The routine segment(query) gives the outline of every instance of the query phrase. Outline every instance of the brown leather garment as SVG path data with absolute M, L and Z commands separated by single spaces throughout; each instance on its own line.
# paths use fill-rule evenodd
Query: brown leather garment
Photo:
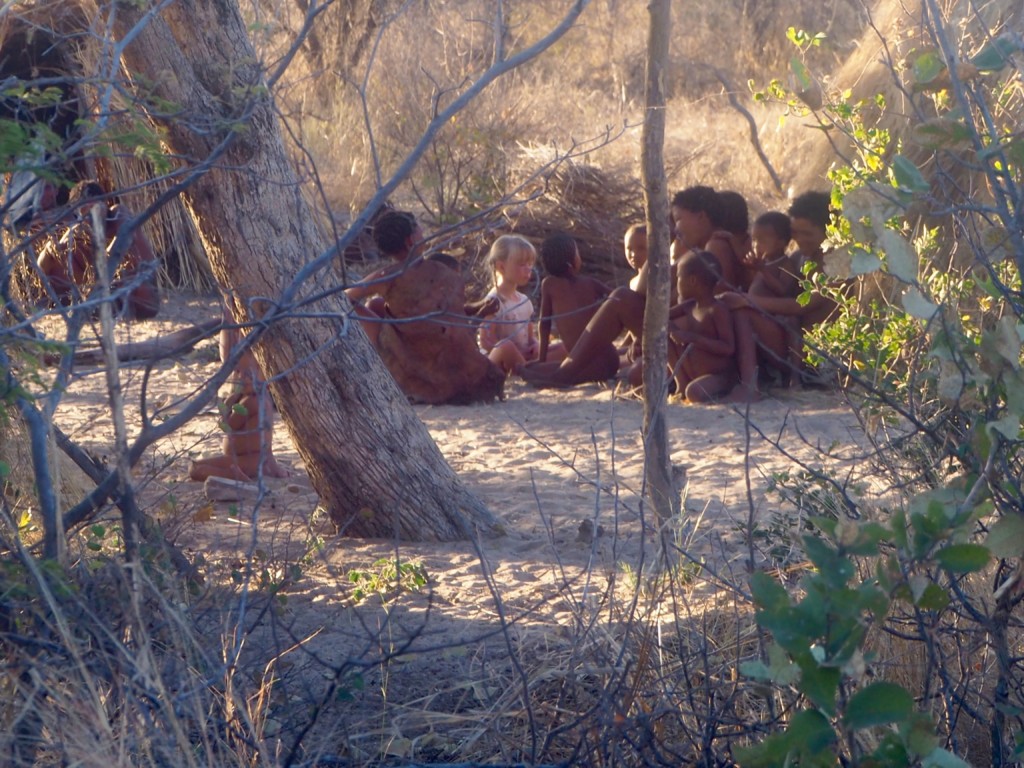
M 382 327 L 378 341 L 378 349 L 385 364 L 405 394 L 414 402 L 437 404 L 466 404 L 503 398 L 504 373 L 479 350 L 476 339 L 476 327 L 465 314 L 465 281 L 460 273 L 438 261 L 426 260 L 412 265 L 390 284 L 385 294 L 388 314 L 396 321 Z

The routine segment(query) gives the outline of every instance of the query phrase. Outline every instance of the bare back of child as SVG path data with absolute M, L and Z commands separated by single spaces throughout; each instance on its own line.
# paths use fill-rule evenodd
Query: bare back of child
M 719 280 L 718 261 L 714 254 L 704 251 L 688 253 L 680 263 L 678 283 L 680 300 L 689 302 L 689 312 L 673 319 L 669 332 L 671 341 L 669 361 L 672 365 L 678 393 L 691 402 L 711 402 L 729 393 L 739 380 L 735 359 L 735 340 L 731 313 L 724 303 L 716 299 L 714 293 Z
M 269 477 L 274 478 L 290 477 L 291 472 L 277 462 L 273 454 L 273 404 L 265 381 L 252 352 L 247 350 L 239 361 L 229 380 L 231 392 L 218 407 L 221 413 L 220 427 L 224 432 L 221 455 L 193 461 L 189 472 L 190 480 L 204 481 L 211 476 L 246 481 Z M 224 315 L 225 327 L 221 330 L 220 343 L 221 360 L 226 360 L 235 344 L 240 340 L 241 334 L 225 309 Z
M 541 258 L 547 273 L 541 284 L 541 304 L 539 326 L 539 361 L 561 361 L 576 344 L 599 307 L 610 292 L 609 287 L 595 278 L 579 275 L 582 263 L 576 242 L 569 234 L 559 233 L 549 237 L 541 244 Z M 551 334 L 553 328 L 561 343 L 551 344 Z

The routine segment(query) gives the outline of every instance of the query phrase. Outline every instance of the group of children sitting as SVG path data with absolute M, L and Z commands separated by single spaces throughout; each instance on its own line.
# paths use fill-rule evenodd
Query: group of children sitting
M 803 368 L 803 331 L 828 317 L 835 306 L 818 292 L 798 299 L 802 280 L 820 269 L 830 210 L 829 194 L 813 192 L 796 197 L 787 213 L 769 212 L 758 217 L 750 230 L 746 201 L 738 194 L 695 185 L 676 194 L 672 200 L 671 305 L 669 316 L 669 364 L 677 396 L 691 402 L 757 399 L 766 369 L 776 369 L 783 383 L 799 385 Z M 532 281 L 539 254 L 529 240 L 517 235 L 502 235 L 494 241 L 487 258 L 495 285 L 480 301 L 465 304 L 465 319 L 478 326 L 479 351 L 507 375 L 518 375 L 536 387 L 564 387 L 618 377 L 637 387 L 643 380 L 641 338 L 648 283 L 646 225 L 634 224 L 625 234 L 626 259 L 636 273 L 628 285 L 613 289 L 582 273 L 582 261 L 576 241 L 569 234 L 557 233 L 541 242 L 539 255 L 545 274 L 540 284 L 539 316 L 525 291 Z M 374 222 L 374 239 L 388 263 L 345 290 L 370 340 L 377 346 L 383 326 L 395 319 L 386 299 L 390 286 L 417 263 L 438 261 L 458 271 L 460 263 L 443 253 L 420 254 L 424 236 L 413 214 L 388 210 Z M 214 474 L 243 480 L 260 474 L 282 476 L 288 472 L 275 463 L 270 448 L 270 415 L 265 388 L 256 386 L 252 365 L 236 373 L 237 389 L 248 401 L 226 402 L 224 454 L 193 463 L 191 478 L 200 480 Z
M 803 329 L 827 316 L 833 307 L 820 295 L 808 302 L 797 301 L 803 277 L 821 267 L 821 247 L 829 217 L 829 195 L 811 192 L 794 200 L 789 214 L 773 211 L 759 216 L 749 232 L 746 203 L 740 195 L 694 186 L 677 194 L 671 203 L 674 229 L 670 254 L 672 283 L 669 335 L 669 362 L 676 392 L 685 400 L 703 402 L 725 397 L 745 401 L 759 397 L 759 373 L 776 368 L 783 383 L 799 387 L 803 363 Z M 486 319 L 480 333 L 481 346 L 494 362 L 538 387 L 563 387 L 620 376 L 635 386 L 643 381 L 640 344 L 647 285 L 646 226 L 635 223 L 624 236 L 627 260 L 638 271 L 628 286 L 613 291 L 598 281 L 580 275 L 581 261 L 575 242 L 566 234 L 553 235 L 540 245 L 540 258 L 546 274 L 540 286 L 540 312 L 534 333 L 532 301 L 520 291 L 530 282 L 537 255 L 529 241 L 509 234 L 495 241 L 489 256 L 500 308 Z M 795 224 L 799 234 L 797 252 L 788 253 Z M 562 343 L 551 344 L 552 329 Z

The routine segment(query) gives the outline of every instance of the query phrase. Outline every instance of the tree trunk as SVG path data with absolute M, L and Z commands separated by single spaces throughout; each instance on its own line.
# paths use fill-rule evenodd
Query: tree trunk
M 453 540 L 500 528 L 497 520 L 458 480 L 382 364 L 358 323 L 350 322 L 351 308 L 329 267 L 317 269 L 303 285 L 290 288 L 294 276 L 326 249 L 285 150 L 278 121 L 236 0 L 178 0 L 137 29 L 123 55 L 128 66 L 165 105 L 154 118 L 165 129 L 168 151 L 197 165 L 222 152 L 185 193 L 208 252 L 213 272 L 236 316 L 266 328 L 253 348 L 286 424 L 328 513 L 345 534 L 411 540 Z M 116 4 L 118 36 L 123 39 L 143 17 L 133 5 Z M 303 318 L 288 318 L 299 307 Z
M 671 482 L 671 467 L 664 411 L 667 393 L 667 359 L 666 339 L 671 287 L 669 256 L 670 236 L 668 196 L 663 156 L 665 125 L 665 97 L 664 86 L 669 47 L 670 17 L 670 0 L 652 0 L 649 4 L 650 21 L 646 72 L 645 111 L 642 138 L 642 170 L 647 224 L 649 277 L 643 331 L 645 472 L 649 495 L 663 538 L 667 532 L 666 524 L 678 513 L 678 499 Z

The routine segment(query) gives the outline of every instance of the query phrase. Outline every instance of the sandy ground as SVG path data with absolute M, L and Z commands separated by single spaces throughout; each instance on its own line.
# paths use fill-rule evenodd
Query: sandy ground
M 257 612 L 255 597 L 240 623 L 253 628 L 250 651 L 263 660 L 279 656 L 280 681 L 268 717 L 268 736 L 297 717 L 296 700 L 318 709 L 337 742 L 329 748 L 351 756 L 449 754 L 468 754 L 473 738 L 501 743 L 502 725 L 484 715 L 503 709 L 524 659 L 556 656 L 580 643 L 580 627 L 600 615 L 610 593 L 637 585 L 634 575 L 654 556 L 654 526 L 643 504 L 642 403 L 598 385 L 541 393 L 512 381 L 506 401 L 481 407 L 414 406 L 452 467 L 507 526 L 506 536 L 473 543 L 422 544 L 338 538 L 322 512 L 286 429 L 278 421 L 274 447 L 279 460 L 296 471 L 294 478 L 270 481 L 261 503 L 211 503 L 187 476 L 188 458 L 217 452 L 219 437 L 214 407 L 150 449 L 135 471 L 145 505 L 190 557 L 202 556 L 211 582 L 252 577 L 286 585 L 271 611 Z M 796 472 L 792 458 L 856 482 L 863 432 L 839 394 L 806 390 L 767 398 L 744 413 L 728 406 L 668 405 L 672 462 L 685 472 L 683 520 L 671 532 L 687 563 L 702 562 L 696 590 L 710 599 L 727 584 L 744 585 L 751 552 L 760 568 L 764 555 L 747 545 L 744 529 L 752 519 L 762 528 L 778 518 L 779 498 L 765 491 L 774 473 Z M 111 454 L 112 430 L 101 370 L 78 369 L 55 419 L 70 436 L 100 457 Z M 146 383 L 147 399 L 171 411 L 218 367 L 215 340 L 209 340 L 180 360 L 156 367 Z M 138 340 L 217 315 L 215 297 L 172 296 L 158 320 L 119 330 L 122 340 Z M 429 582 L 415 591 L 399 593 L 385 586 L 369 599 L 357 600 L 356 590 L 367 582 L 351 575 L 380 573 L 380 559 L 423 566 Z M 129 425 L 137 423 L 142 369 L 124 368 Z M 343 697 L 330 686 L 338 680 Z

